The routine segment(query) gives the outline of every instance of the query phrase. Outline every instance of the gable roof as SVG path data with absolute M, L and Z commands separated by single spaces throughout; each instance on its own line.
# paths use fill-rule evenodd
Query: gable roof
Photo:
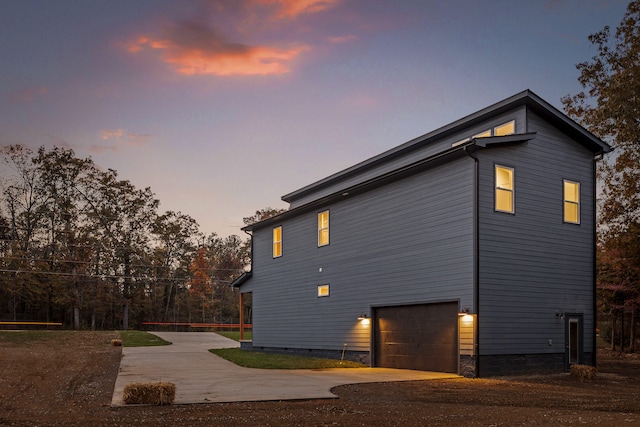
M 440 128 L 416 138 L 357 164 L 283 196 L 282 200 L 289 203 L 380 165 L 419 148 L 433 141 L 440 140 L 468 128 L 519 107 L 526 106 L 595 154 L 611 152 L 611 147 L 588 131 L 557 109 L 529 90 L 526 90 Z M 338 198 L 351 196 L 431 166 L 450 160 L 459 156 L 466 156 L 464 150 L 468 147 L 483 147 L 490 144 L 516 143 L 536 138 L 534 133 L 507 135 L 506 136 L 474 139 L 390 172 L 382 174 L 350 187 L 312 201 L 273 217 L 245 227 L 241 230 L 249 231 L 276 223 L 290 217 L 314 209 Z

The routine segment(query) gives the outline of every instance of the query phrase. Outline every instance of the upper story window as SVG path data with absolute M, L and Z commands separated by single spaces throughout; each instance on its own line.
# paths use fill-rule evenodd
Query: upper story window
M 580 184 L 574 181 L 564 180 L 563 190 L 564 194 L 564 222 L 578 224 L 580 223 Z
M 274 258 L 281 257 L 282 255 L 282 226 L 278 226 L 278 227 L 273 228 L 273 241 L 272 239 L 273 256 Z
M 324 246 L 329 244 L 329 210 L 318 213 L 318 246 Z
M 472 139 L 477 138 L 489 137 L 492 136 L 491 129 L 490 129 L 477 134 L 476 134 L 471 137 Z
M 501 136 L 510 135 L 515 133 L 515 120 L 506 123 L 495 127 L 493 130 L 493 135 L 496 136 Z
M 496 165 L 495 168 L 495 210 L 501 212 L 514 213 L 514 169 L 512 168 Z
M 502 124 L 475 134 L 472 136 L 458 141 L 452 144 L 452 148 L 458 146 L 472 139 L 479 138 L 489 137 L 494 136 L 503 136 L 510 135 L 515 133 L 515 119 L 510 121 Z

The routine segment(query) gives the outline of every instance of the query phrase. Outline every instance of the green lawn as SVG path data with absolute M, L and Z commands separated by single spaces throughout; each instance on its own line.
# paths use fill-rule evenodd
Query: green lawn
M 232 339 L 236 341 L 240 341 L 240 332 L 238 331 L 216 331 L 214 332 L 222 336 Z M 244 340 L 248 340 L 248 341 L 252 340 L 252 332 L 250 331 L 245 331 L 244 336 Z
M 343 361 L 332 359 L 313 358 L 307 357 L 256 352 L 252 351 L 242 350 L 238 348 L 230 348 L 226 349 L 212 349 L 211 352 L 240 366 L 252 368 L 267 369 L 317 369 L 340 368 L 361 368 L 366 366 L 362 364 L 350 361 Z
M 171 343 L 164 340 L 155 335 L 148 332 L 140 331 L 128 330 L 126 331 L 119 331 L 120 336 L 122 339 L 124 348 L 125 347 L 158 346 L 165 345 L 170 345 Z

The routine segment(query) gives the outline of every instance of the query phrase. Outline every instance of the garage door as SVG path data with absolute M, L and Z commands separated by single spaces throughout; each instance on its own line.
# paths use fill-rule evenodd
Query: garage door
M 457 344 L 458 302 L 444 303 L 382 307 L 374 308 L 374 366 L 394 368 L 423 370 L 458 373 L 458 348 Z

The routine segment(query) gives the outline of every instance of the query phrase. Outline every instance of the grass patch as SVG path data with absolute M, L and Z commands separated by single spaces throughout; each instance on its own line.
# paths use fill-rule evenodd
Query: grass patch
M 23 347 L 28 348 L 34 345 L 39 345 L 51 343 L 51 345 L 76 345 L 77 342 L 87 341 L 88 342 L 102 342 L 106 345 L 110 345 L 111 341 L 117 334 L 113 331 L 82 331 L 60 330 L 56 331 L 50 330 L 10 330 L 8 331 L 0 331 L 0 347 Z
M 140 331 L 126 330 L 128 331 L 119 331 L 120 336 L 122 339 L 122 345 L 125 347 L 158 346 L 166 345 L 170 345 L 171 343 L 162 339 L 159 337 L 148 332 Z
M 228 338 L 236 341 L 240 341 L 240 332 L 238 331 L 215 331 L 215 333 Z M 244 336 L 244 340 L 252 340 L 252 332 L 248 331 L 245 331 Z
M 357 362 L 347 361 L 343 361 L 332 359 L 314 358 L 308 357 L 267 353 L 243 350 L 236 348 L 230 348 L 226 349 L 213 349 L 209 351 L 219 356 L 240 366 L 252 368 L 267 369 L 318 369 L 341 368 L 361 368 L 366 366 Z

